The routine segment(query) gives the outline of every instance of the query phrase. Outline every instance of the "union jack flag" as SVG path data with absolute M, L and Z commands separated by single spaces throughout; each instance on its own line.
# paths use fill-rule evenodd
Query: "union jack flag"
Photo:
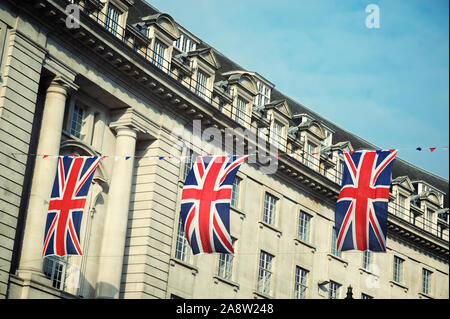
M 387 214 L 391 176 L 393 162 L 398 150 L 391 150 L 387 151 L 365 151 L 344 153 L 345 162 L 343 175 L 342 186 L 337 202 L 335 211 L 336 245 L 337 251 L 354 250 L 386 251 Z
M 45 228 L 43 256 L 52 255 L 64 256 L 65 255 L 82 255 L 80 244 L 80 229 L 83 211 L 90 186 L 96 168 L 100 161 L 100 157 L 79 157 L 73 158 L 66 156 L 60 156 L 58 159 L 57 172 L 55 178 L 50 200 Z
M 230 236 L 229 227 L 229 212 L 231 197 L 232 185 L 240 165 L 245 161 L 248 156 L 198 156 L 193 166 L 186 179 L 182 192 L 181 209 L 180 216 L 185 234 L 188 242 L 192 249 L 194 255 L 201 253 L 233 253 L 232 241 Z

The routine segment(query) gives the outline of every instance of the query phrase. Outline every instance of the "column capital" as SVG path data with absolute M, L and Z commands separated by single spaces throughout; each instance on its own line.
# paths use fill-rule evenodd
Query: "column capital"
M 146 117 L 134 109 L 128 108 L 124 110 L 120 110 L 112 112 L 112 121 L 110 124 L 110 128 L 114 129 L 117 133 L 125 128 L 132 129 L 138 134 L 140 138 L 147 139 L 152 139 L 153 137 L 150 132 L 151 130 L 151 124 Z
M 116 132 L 116 135 L 117 137 L 122 136 L 127 136 L 136 139 L 137 137 L 137 135 L 138 129 L 132 126 L 120 125 L 116 125 L 118 126 L 114 126 L 110 127 Z
M 47 90 L 47 92 L 58 93 L 62 94 L 66 96 L 68 92 L 72 90 L 74 91 L 78 90 L 79 86 L 74 83 L 66 78 L 62 76 L 57 75 L 50 80 L 49 86 Z

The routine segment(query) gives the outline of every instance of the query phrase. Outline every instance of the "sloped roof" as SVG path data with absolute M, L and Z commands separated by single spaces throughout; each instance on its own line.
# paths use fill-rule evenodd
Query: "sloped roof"
M 381 149 L 379 147 L 346 130 L 331 122 L 324 117 L 286 95 L 274 87 L 271 93 L 271 100 L 286 100 L 290 108 L 293 115 L 304 113 L 309 114 L 315 119 L 334 131 L 332 142 L 334 144 L 346 141 L 350 141 L 354 150 L 369 149 Z M 443 178 L 426 171 L 397 157 L 396 161 L 394 161 L 393 170 L 392 174 L 393 178 L 406 175 L 412 180 L 422 180 L 432 185 L 441 190 L 445 193 L 444 200 L 444 206 L 448 208 L 449 194 L 449 181 Z M 244 71 L 251 72 L 235 62 L 231 60 L 215 49 L 213 47 L 218 62 L 220 66 L 216 73 L 215 82 L 226 80 L 228 78 L 221 73 L 232 71 Z M 160 12 L 156 8 L 150 5 L 143 0 L 136 0 L 136 3 L 130 9 L 128 16 L 128 23 L 133 24 L 140 21 L 140 18 Z M 203 41 L 201 47 L 208 46 Z M 296 125 L 292 119 L 292 125 Z

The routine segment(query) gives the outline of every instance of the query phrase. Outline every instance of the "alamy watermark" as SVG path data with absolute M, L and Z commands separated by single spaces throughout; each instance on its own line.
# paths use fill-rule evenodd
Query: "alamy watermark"
M 233 155 L 248 155 L 247 162 L 251 164 L 258 164 L 259 170 L 265 174 L 272 174 L 277 172 L 278 164 L 279 148 L 273 143 L 268 143 L 267 136 L 260 131 L 255 132 L 247 128 L 225 128 L 222 130 L 216 127 L 212 127 L 202 128 L 201 120 L 193 120 L 192 133 L 185 128 L 179 127 L 174 129 L 171 134 L 172 147 L 170 151 L 171 156 L 179 157 L 179 149 L 186 150 L 186 145 L 190 145 L 194 152 L 211 155 L 223 150 L 228 154 Z M 181 160 L 188 161 L 182 155 Z
M 77 4 L 70 4 L 66 6 L 65 11 L 67 15 L 65 22 L 66 23 L 66 27 L 70 29 L 79 28 L 80 26 L 80 10 Z
M 374 4 L 370 4 L 366 6 L 365 11 L 368 14 L 365 20 L 365 24 L 368 29 L 376 28 L 376 29 L 380 28 L 380 9 L 378 5 Z

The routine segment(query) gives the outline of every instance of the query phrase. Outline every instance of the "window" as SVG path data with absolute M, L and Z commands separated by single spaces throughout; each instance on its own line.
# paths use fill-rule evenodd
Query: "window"
M 282 145 L 280 145 L 282 142 L 282 127 L 283 127 L 279 122 L 275 121 L 274 121 L 270 136 L 271 142 L 273 144 L 278 148 Z
M 187 150 L 185 158 L 183 174 L 183 179 L 184 181 L 187 177 L 192 168 L 192 167 L 196 160 L 197 154 L 195 154 L 192 150 L 188 149 Z
M 237 101 L 237 106 L 236 110 L 235 119 L 238 123 L 245 126 L 246 122 L 246 102 L 240 98 L 238 96 Z
M 308 271 L 296 265 L 295 280 L 294 295 L 296 299 L 304 299 L 306 298 L 307 286 L 307 281 Z
M 339 298 L 339 294 L 341 285 L 333 281 L 330 281 L 329 286 L 329 299 L 337 299 Z
M 230 280 L 232 279 L 233 262 L 234 256 L 233 254 L 220 253 L 219 257 L 218 272 L 218 276 L 225 279 Z M 233 237 L 232 242 L 233 248 L 234 246 L 235 240 Z
M 180 33 L 180 37 L 175 41 L 175 47 L 186 53 L 190 51 L 195 50 L 195 42 L 185 34 L 184 33 Z
M 373 256 L 371 251 L 369 250 L 365 250 L 363 253 L 363 255 L 362 268 L 366 270 L 370 270 L 370 266 L 372 262 L 372 256 Z
M 338 257 L 342 257 L 342 252 L 337 250 L 337 239 L 336 228 L 333 227 L 332 232 L 332 238 L 331 253 L 336 256 Z
M 430 294 L 431 289 L 431 278 L 432 272 L 424 268 L 422 270 L 422 293 L 426 294 Z
M 164 67 L 164 63 L 165 49 L 166 49 L 164 45 L 159 41 L 155 39 L 154 41 L 153 52 L 152 63 L 158 67 L 158 68 L 163 69 Z
M 257 80 L 257 85 L 258 93 L 254 98 L 254 104 L 258 106 L 262 106 L 269 103 L 270 99 L 270 88 L 262 83 L 258 81 Z
M 407 197 L 399 193 L 398 202 L 398 212 L 399 212 L 401 217 L 405 217 L 407 216 L 406 201 Z
M 272 264 L 273 256 L 263 251 L 261 251 L 260 256 L 259 267 L 257 287 L 258 292 L 266 294 L 270 294 L 270 284 L 272 272 Z
M 393 273 L 393 281 L 400 283 L 402 282 L 403 278 L 403 266 L 404 260 L 396 256 L 394 256 Z
M 204 99 L 206 99 L 208 98 L 207 93 L 207 83 L 208 79 L 207 75 L 202 72 L 198 71 L 197 73 L 197 77 L 196 84 L 195 93 Z
M 116 36 L 118 35 L 119 21 L 120 13 L 118 9 L 112 5 L 110 4 L 108 7 L 106 16 L 105 27 L 107 30 Z
M 299 239 L 305 242 L 309 243 L 310 239 L 310 230 L 311 216 L 302 211 L 300 211 L 299 218 L 299 231 L 298 233 Z
M 337 166 L 336 179 L 336 183 L 341 184 L 342 182 L 344 170 L 344 162 L 343 160 L 339 160 Z
M 179 220 L 177 236 L 176 240 L 175 257 L 176 258 L 182 261 L 187 262 L 189 261 L 190 254 L 189 251 L 189 247 L 185 234 L 183 226 L 184 226 L 181 217 Z
M 66 280 L 68 276 L 68 271 L 70 268 L 70 264 L 68 264 L 67 259 L 68 257 L 49 256 L 44 258 L 43 267 L 43 272 L 52 282 L 52 287 L 57 289 L 66 290 Z
M 82 137 L 81 132 L 84 118 L 85 114 L 84 109 L 79 106 L 75 105 L 73 110 L 70 133 L 74 136 L 81 139 Z
M 425 223 L 424 222 L 425 230 L 431 232 L 433 228 L 433 217 L 434 211 L 428 208 L 426 208 Z
M 373 297 L 369 295 L 362 293 L 361 295 L 361 299 L 373 299 Z
M 264 222 L 270 225 L 274 225 L 275 223 L 275 213 L 277 198 L 276 198 L 268 193 L 266 193 L 265 196 L 264 206 L 263 219 Z
M 236 176 L 234 181 L 232 185 L 231 202 L 231 206 L 238 208 L 239 206 L 240 188 L 241 179 L 240 178 Z
M 332 134 L 329 130 L 325 129 L 324 128 L 325 137 L 322 143 L 325 146 L 331 146 L 332 142 Z
M 308 142 L 307 145 L 307 150 L 305 155 L 306 165 L 311 168 L 314 169 L 316 168 L 315 161 L 316 145 L 313 144 Z

